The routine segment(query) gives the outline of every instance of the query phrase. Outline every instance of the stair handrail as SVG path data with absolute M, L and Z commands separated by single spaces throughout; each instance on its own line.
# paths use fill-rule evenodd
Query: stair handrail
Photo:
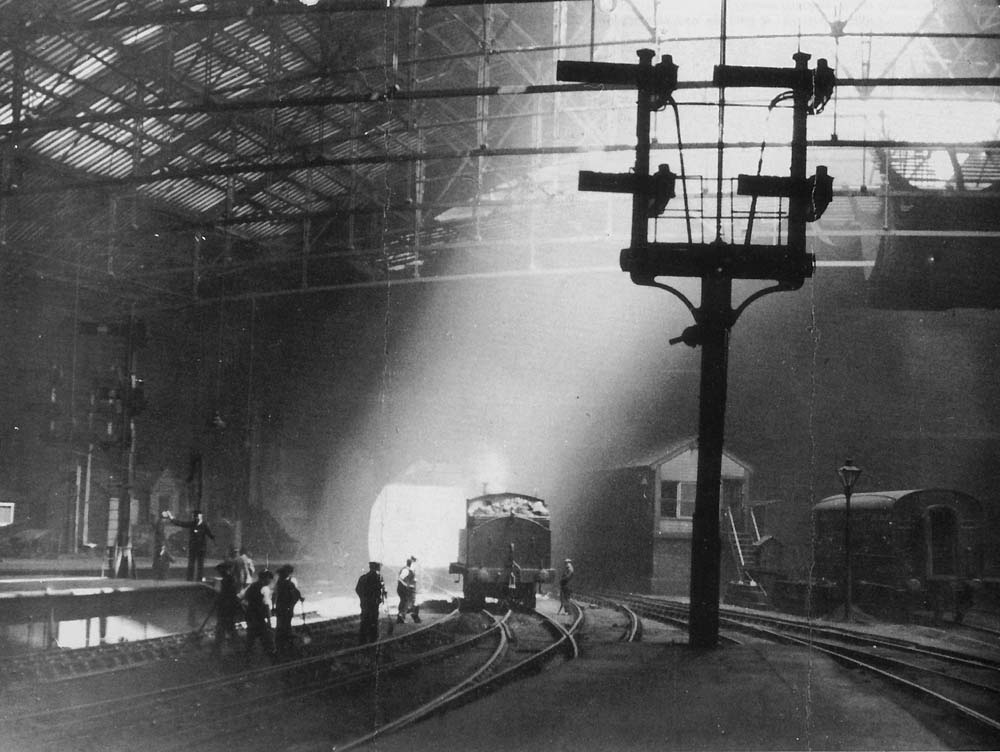
M 761 537 L 753 506 L 748 507 L 748 508 L 751 521 L 754 533 L 754 543 L 761 541 Z
M 739 537 L 735 524 L 731 509 L 727 507 L 726 512 L 729 521 L 735 548 L 739 560 L 740 570 L 740 578 L 742 581 L 746 564 L 742 550 L 742 546 Z

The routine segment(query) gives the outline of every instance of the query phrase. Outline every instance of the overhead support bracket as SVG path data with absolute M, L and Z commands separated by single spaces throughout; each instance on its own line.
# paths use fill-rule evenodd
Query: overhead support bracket
M 801 283 L 804 278 L 812 276 L 815 260 L 814 254 L 799 253 L 786 246 L 757 244 L 747 245 L 734 245 L 719 240 L 708 244 L 669 243 L 651 242 L 640 248 L 626 248 L 620 252 L 620 268 L 629 273 L 636 284 L 647 284 L 658 276 L 679 277 L 727 277 L 732 279 L 761 280 Z

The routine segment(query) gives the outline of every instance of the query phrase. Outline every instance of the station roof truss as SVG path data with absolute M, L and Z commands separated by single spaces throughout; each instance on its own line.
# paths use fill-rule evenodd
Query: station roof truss
M 597 198 L 576 192 L 576 171 L 607 159 L 627 166 L 634 143 L 634 95 L 555 81 L 558 59 L 633 61 L 638 47 L 671 54 L 681 66 L 680 105 L 717 115 L 709 68 L 685 64 L 718 57 L 721 35 L 657 0 L 584 3 L 526 0 L 493 5 L 463 0 L 98 0 L 0 0 L 0 146 L 0 277 L 7 286 L 29 277 L 64 286 L 76 303 L 99 314 L 177 308 L 218 300 L 469 275 L 524 274 L 614 266 L 621 239 L 580 224 L 580 210 L 592 215 Z M 838 67 L 840 121 L 813 142 L 856 179 L 840 184 L 843 195 L 870 198 L 878 187 L 879 153 L 913 185 L 940 180 L 941 154 L 970 189 L 1000 183 L 997 122 L 970 138 L 901 135 L 871 127 L 889 102 L 971 102 L 996 114 L 1000 61 L 1000 12 L 995 1 L 932 3 L 901 27 L 873 21 L 874 2 L 799 2 L 790 29 L 763 41 L 733 23 L 727 43 L 735 56 L 750 44 L 775 50 L 771 58 L 788 62 L 796 48 L 812 49 Z M 716 148 L 716 135 L 687 135 L 689 186 L 703 197 L 716 188 L 692 155 Z M 672 117 L 662 114 L 664 159 L 677 160 Z M 761 141 L 733 138 L 725 148 L 755 154 Z M 747 99 L 734 98 L 729 108 L 752 108 Z M 624 228 L 629 210 L 616 204 Z M 771 133 L 776 149 L 787 139 Z

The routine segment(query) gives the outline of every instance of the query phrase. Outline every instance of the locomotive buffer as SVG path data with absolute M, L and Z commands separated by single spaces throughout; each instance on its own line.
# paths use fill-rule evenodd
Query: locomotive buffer
M 818 114 L 831 96 L 836 82 L 834 71 L 820 58 L 814 71 L 808 68 L 809 54 L 796 52 L 792 68 L 716 66 L 712 84 L 720 89 L 720 108 L 724 106 L 723 90 L 727 87 L 771 87 L 790 90 L 794 114 L 789 177 L 739 175 L 739 195 L 787 197 L 789 203 L 787 245 L 729 244 L 721 239 L 722 132 L 720 126 L 717 239 L 709 244 L 687 243 L 649 242 L 647 221 L 662 214 L 674 191 L 676 177 L 665 164 L 650 176 L 650 114 L 670 104 L 677 85 L 677 67 L 668 54 L 653 66 L 654 51 L 640 48 L 638 65 L 558 61 L 557 80 L 637 88 L 636 162 L 632 173 L 618 174 L 580 171 L 579 190 L 629 193 L 633 195 L 631 245 L 620 252 L 620 264 L 635 284 L 660 288 L 674 294 L 690 311 L 696 323 L 670 342 L 702 347 L 699 406 L 697 485 L 692 535 L 689 642 L 692 647 L 714 647 L 718 644 L 720 559 L 719 503 L 727 379 L 728 334 L 738 317 L 752 301 L 772 292 L 798 290 L 813 272 L 814 256 L 806 252 L 806 222 L 818 219 L 832 198 L 832 179 L 821 166 L 813 177 L 806 177 L 806 119 L 809 114 Z M 697 307 L 676 289 L 655 280 L 659 277 L 700 277 L 701 297 Z M 734 309 L 731 303 L 733 279 L 774 281 L 774 285 L 758 290 Z

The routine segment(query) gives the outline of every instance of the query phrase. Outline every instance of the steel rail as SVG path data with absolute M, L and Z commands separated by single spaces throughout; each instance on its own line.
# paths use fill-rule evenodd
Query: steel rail
M 844 627 L 833 624 L 818 624 L 814 622 L 794 620 L 752 612 L 738 612 L 731 609 L 722 609 L 724 614 L 735 620 L 771 625 L 783 630 L 818 635 L 832 636 L 844 641 L 865 645 L 879 644 L 878 645 L 961 664 L 969 667 L 1000 671 L 1000 661 L 971 655 L 967 652 L 938 646 L 933 647 L 913 641 Z
M 379 727 L 368 734 L 338 745 L 334 747 L 339 751 L 358 747 L 384 735 L 404 728 L 439 710 L 445 700 L 473 685 L 499 662 L 509 649 L 510 637 L 507 621 L 511 612 L 507 611 L 499 620 L 494 616 L 502 637 L 493 653 L 484 664 L 454 687 L 427 703 Z
M 459 612 L 455 611 L 440 620 L 429 623 L 416 630 L 372 645 L 355 646 L 349 649 L 251 669 L 182 685 L 177 685 L 128 696 L 127 711 L 148 709 L 161 711 L 166 702 L 185 702 L 192 697 L 202 697 L 209 692 L 218 692 L 228 686 L 240 685 L 251 679 L 306 670 L 363 655 L 385 646 L 418 639 L 445 623 L 456 618 Z M 28 729 L 21 728 L 13 735 L 19 737 L 46 731 L 55 732 L 43 741 L 49 743 L 70 736 L 77 737 L 81 732 L 81 720 L 77 714 L 86 713 L 85 723 L 100 725 L 104 720 L 115 719 L 115 726 L 120 726 L 123 698 L 116 696 L 70 706 L 52 708 L 17 714 L 18 720 L 36 723 L 44 720 L 45 727 L 35 725 Z M 371 675 L 370 667 L 355 672 L 337 676 L 332 680 L 319 680 L 321 684 L 313 693 L 360 681 Z M 397 663 L 393 668 L 409 665 L 436 651 L 429 651 L 408 661 Z M 171 737 L 186 730 L 183 723 L 174 722 L 171 726 Z M 232 705 L 238 710 L 254 713 L 254 708 L 247 710 L 245 700 L 240 699 Z M 486 632 L 469 637 L 466 643 L 482 639 Z M 278 697 L 296 689 L 272 693 Z M 31 739 L 35 743 L 42 743 L 43 739 Z
M 966 679 L 935 670 L 917 666 L 886 656 L 873 656 L 870 652 L 817 639 L 816 634 L 830 633 L 838 639 L 862 642 L 877 648 L 880 644 L 890 648 L 981 669 L 1000 670 L 996 663 L 972 658 L 957 651 L 924 648 L 917 643 L 869 634 L 863 635 L 853 631 L 806 624 L 804 630 L 811 633 L 806 637 L 787 633 L 803 631 L 803 625 L 792 621 L 758 614 L 734 612 L 730 609 L 720 620 L 732 629 L 747 632 L 773 640 L 792 643 L 822 652 L 834 658 L 876 674 L 909 690 L 944 704 L 961 715 L 972 719 L 993 731 L 1000 731 L 1000 722 L 960 702 L 922 684 L 879 667 L 873 661 L 895 661 L 898 665 L 943 678 L 982 691 L 996 693 L 998 688 L 985 686 Z M 661 605 L 665 611 L 682 612 L 688 608 L 683 604 L 656 604 L 652 598 L 629 595 L 621 597 L 654 608 Z M 859 654 L 864 655 L 867 660 L 858 659 Z
M 362 682 L 379 674 L 405 670 L 454 655 L 494 635 L 498 636 L 498 645 L 484 667 L 488 669 L 495 656 L 506 650 L 507 638 L 502 621 L 496 623 L 486 630 L 461 640 L 426 651 L 406 660 L 392 662 L 387 664 L 365 667 L 348 676 L 337 677 L 335 681 L 318 680 L 304 690 L 301 686 L 293 687 L 268 695 L 269 709 L 273 710 L 276 705 L 293 703 L 341 687 Z M 234 711 L 226 715 L 226 727 L 216 729 L 210 734 L 203 733 L 203 724 L 193 720 L 187 728 L 195 733 L 190 736 L 189 742 L 202 742 L 232 733 L 231 722 L 235 719 L 251 717 L 258 710 L 253 707 L 247 708 L 245 701 L 239 700 L 223 709 Z M 425 626 L 402 637 L 379 641 L 374 649 L 381 651 L 397 640 L 403 639 L 429 628 Z M 176 750 L 176 739 L 172 738 L 163 750 Z
M 1000 630 L 994 629 L 983 625 L 971 624 L 964 621 L 953 625 L 956 630 L 960 629 L 974 632 L 991 637 L 994 641 L 993 645 L 1000 644 Z
M 737 627 L 742 630 L 748 630 L 771 639 L 795 644 L 824 653 L 838 661 L 843 662 L 877 675 L 906 689 L 939 702 L 963 716 L 974 720 L 993 731 L 1000 732 L 1000 722 L 941 693 L 917 682 L 877 666 L 873 662 L 855 657 L 861 651 L 843 646 L 834 646 L 814 640 L 791 635 L 778 630 L 752 624 L 741 624 Z M 730 623 L 736 623 L 735 619 L 727 617 L 721 620 Z M 865 657 L 870 659 L 872 655 L 864 653 Z M 885 657 L 879 660 L 892 660 Z M 921 672 L 926 670 L 917 667 Z M 954 681 L 956 677 L 948 677 Z
M 558 636 L 552 644 L 517 663 L 480 681 L 466 680 L 455 687 L 396 721 L 387 724 L 362 737 L 336 747 L 338 751 L 355 748 L 372 741 L 376 738 L 413 724 L 433 714 L 439 713 L 469 701 L 478 695 L 491 691 L 551 658 L 553 652 L 561 648 L 567 651 L 567 657 L 574 658 L 578 656 L 578 647 L 574 635 L 583 621 L 583 611 L 577 606 L 573 623 L 567 628 L 550 617 L 535 610 L 531 612 Z M 510 612 L 504 618 L 505 623 Z
M 933 676 L 937 676 L 982 692 L 1000 695 L 1000 686 L 987 684 L 962 677 L 950 672 L 919 665 L 894 657 L 877 653 L 872 651 L 882 646 L 874 645 L 871 650 L 864 647 L 852 648 L 847 648 L 834 642 L 812 639 L 809 643 L 818 647 L 823 647 L 835 650 L 844 650 L 857 655 L 862 655 L 875 662 L 910 669 Z M 938 660 L 938 656 L 928 655 L 933 660 Z
M 980 656 L 973 656 L 969 652 L 938 646 L 930 646 L 912 641 L 826 623 L 782 617 L 773 614 L 722 606 L 719 613 L 740 621 L 768 625 L 784 630 L 815 635 L 834 636 L 839 639 L 865 645 L 878 644 L 895 649 L 962 664 L 969 667 L 1000 671 L 1000 661 Z M 668 602 L 646 596 L 632 594 L 617 596 L 632 602 L 647 603 L 664 608 L 676 614 L 686 613 L 686 604 Z
M 628 624 L 625 631 L 622 636 L 621 640 L 627 642 L 636 642 L 641 641 L 643 631 L 643 627 L 641 619 L 631 608 L 623 604 L 620 608 L 628 618 Z
M 23 680 L 47 684 L 91 677 L 130 669 L 137 666 L 148 665 L 189 650 L 194 641 L 208 640 L 214 638 L 214 628 L 202 632 L 192 631 L 152 638 L 66 650 L 37 652 L 14 656 L 0 661 L 0 672 L 4 686 L 12 686 Z M 331 633 L 337 627 L 359 621 L 356 615 L 313 622 L 307 625 L 307 629 Z M 303 628 L 297 624 L 292 632 L 301 632 Z M 238 629 L 243 630 L 240 622 Z
M 638 614 L 626 604 L 622 602 L 595 595 L 582 595 L 581 598 L 597 605 L 612 609 L 620 612 L 626 616 L 627 621 L 624 632 L 619 639 L 625 642 L 636 642 L 641 640 L 642 634 L 642 621 Z

